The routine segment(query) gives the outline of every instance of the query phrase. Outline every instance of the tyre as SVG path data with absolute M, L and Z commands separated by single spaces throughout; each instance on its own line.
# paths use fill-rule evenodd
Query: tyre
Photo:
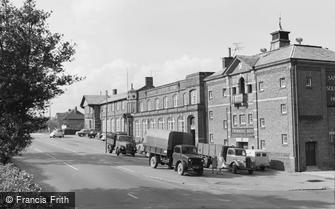
M 158 161 L 156 156 L 152 156 L 149 161 L 150 165 L 150 167 L 155 168 L 157 168 L 158 164 Z
M 265 166 L 261 166 L 260 169 L 262 171 L 266 170 L 265 169 Z
M 178 174 L 180 175 L 184 175 L 185 169 L 184 163 L 180 162 L 178 165 L 177 170 Z
M 253 170 L 248 170 L 248 172 L 251 176 L 253 174 Z
M 117 147 L 116 151 L 116 155 L 119 156 L 120 155 L 120 151 Z
M 234 162 L 232 165 L 232 172 L 235 174 L 237 174 L 237 169 L 238 171 L 236 164 Z
M 112 149 L 111 145 L 108 145 L 108 152 L 111 153 L 112 153 L 113 150 Z
M 135 157 L 135 153 L 132 153 L 131 156 L 134 157 Z

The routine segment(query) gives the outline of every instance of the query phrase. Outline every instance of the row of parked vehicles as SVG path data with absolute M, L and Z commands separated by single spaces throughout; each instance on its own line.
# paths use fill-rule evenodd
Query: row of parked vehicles
M 187 172 L 195 173 L 202 176 L 204 168 L 209 168 L 212 164 L 214 160 L 214 156 L 219 156 L 220 162 L 219 168 L 223 168 L 230 169 L 233 173 L 237 173 L 240 170 L 246 170 L 250 175 L 257 169 L 263 170 L 269 166 L 269 160 L 268 153 L 262 150 L 257 150 L 253 149 L 249 150 L 232 146 L 227 146 L 215 144 L 198 143 L 196 147 L 194 137 L 189 133 L 164 130 L 147 130 L 143 142 L 137 147 L 143 147 L 143 151 L 149 158 L 149 166 L 156 168 L 160 165 L 167 165 L 169 169 L 174 169 L 178 174 L 183 175 Z M 87 136 L 92 138 L 97 137 L 107 140 L 107 148 L 110 153 L 115 153 L 116 155 L 127 154 L 134 156 L 137 151 L 135 140 L 130 136 L 123 132 L 109 133 L 102 135 L 94 131 L 81 131 L 76 134 L 79 136 Z

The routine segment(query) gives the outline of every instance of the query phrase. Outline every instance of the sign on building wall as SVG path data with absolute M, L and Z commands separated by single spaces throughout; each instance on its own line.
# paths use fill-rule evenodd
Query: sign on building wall
M 233 128 L 232 131 L 232 137 L 254 137 L 254 129 L 252 128 Z
M 326 71 L 326 79 L 327 101 L 327 105 L 330 107 L 335 107 L 335 72 Z

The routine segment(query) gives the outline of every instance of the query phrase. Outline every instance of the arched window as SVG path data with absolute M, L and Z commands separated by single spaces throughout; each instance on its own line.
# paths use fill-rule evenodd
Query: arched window
M 167 123 L 168 121 L 168 130 L 174 130 L 175 128 L 175 122 L 174 118 L 168 118 Z
M 183 95 L 183 104 L 184 106 L 188 105 L 188 104 L 189 98 L 188 100 L 188 95 L 189 94 L 185 93 Z
M 160 107 L 159 108 L 160 102 L 158 98 L 156 98 L 155 101 L 155 108 L 157 111 Z
M 195 90 L 190 91 L 190 98 L 191 104 L 197 104 L 198 102 L 197 90 L 193 89 Z
M 168 99 L 169 98 L 165 97 L 163 99 L 163 107 L 164 109 L 168 108 Z
M 173 107 L 177 107 L 178 105 L 178 95 L 173 95 L 172 100 L 173 98 Z
M 178 117 L 177 121 L 178 127 L 178 131 L 185 132 L 185 121 L 183 117 L 181 116 L 179 117 Z
M 144 118 L 142 121 L 142 138 L 146 132 L 147 126 L 147 122 Z
M 241 94 L 245 94 L 245 81 L 243 77 L 242 76 L 239 80 L 239 93 Z
M 144 110 L 144 106 L 145 106 L 143 101 L 141 101 L 140 104 L 140 112 L 143 112 Z

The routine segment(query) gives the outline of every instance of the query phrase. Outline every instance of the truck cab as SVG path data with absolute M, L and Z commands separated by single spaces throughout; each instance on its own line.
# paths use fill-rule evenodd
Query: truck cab
M 193 171 L 199 175 L 203 175 L 203 159 L 197 152 L 197 148 L 193 145 L 175 145 L 174 150 L 172 155 L 174 168 L 178 173 L 178 174 L 183 175 L 187 171 Z
M 223 156 L 225 161 L 223 166 L 226 168 L 230 168 L 232 171 L 232 172 L 236 174 L 238 171 L 239 170 L 248 170 L 248 174 L 252 174 L 256 167 L 255 168 L 255 163 L 250 157 L 246 155 L 246 150 L 242 148 L 230 147 L 225 148 L 227 149 L 223 149 Z

